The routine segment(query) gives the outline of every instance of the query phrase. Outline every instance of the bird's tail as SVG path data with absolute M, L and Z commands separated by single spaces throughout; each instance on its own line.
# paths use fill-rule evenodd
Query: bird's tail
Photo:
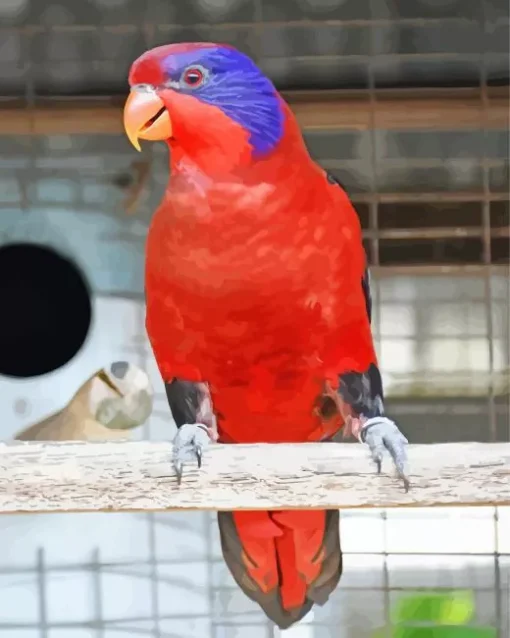
M 279 511 L 219 512 L 218 518 L 223 556 L 234 578 L 245 594 L 260 605 L 268 617 L 281 629 L 286 629 L 303 618 L 315 604 L 323 605 L 337 585 L 342 572 L 342 558 L 339 536 L 339 512 L 335 510 L 322 511 L 312 510 Z

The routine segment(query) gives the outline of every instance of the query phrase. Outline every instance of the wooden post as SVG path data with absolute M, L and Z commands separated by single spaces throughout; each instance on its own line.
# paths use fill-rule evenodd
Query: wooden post
M 458 89 L 423 91 L 404 91 L 392 90 L 379 92 L 374 105 L 368 98 L 368 93 L 341 91 L 324 91 L 290 92 L 285 95 L 301 127 L 307 131 L 356 130 L 368 130 L 372 128 L 391 130 L 413 129 L 424 130 L 470 130 L 480 128 L 482 121 L 485 128 L 498 129 L 509 127 L 509 99 L 506 87 L 489 87 L 488 94 L 487 117 L 483 121 L 484 105 L 479 89 Z M 39 103 L 35 108 L 25 109 L 22 103 L 7 100 L 0 104 L 0 135 L 42 135 L 73 134 L 92 135 L 113 134 L 124 135 L 122 120 L 122 99 L 109 101 L 83 100 L 76 98 L 61 102 L 50 100 Z
M 181 486 L 177 485 L 171 466 L 172 445 L 168 443 L 115 441 L 94 443 L 20 443 L 0 445 L 0 514 L 18 513 L 118 511 L 153 511 L 198 509 L 221 510 L 281 509 L 290 508 L 373 508 L 380 507 L 510 505 L 510 443 L 492 444 L 468 443 L 408 446 L 412 490 L 406 495 L 395 477 L 390 459 L 385 459 L 383 475 L 376 475 L 365 445 L 345 443 L 231 445 L 213 445 L 206 453 L 202 469 L 187 465 Z

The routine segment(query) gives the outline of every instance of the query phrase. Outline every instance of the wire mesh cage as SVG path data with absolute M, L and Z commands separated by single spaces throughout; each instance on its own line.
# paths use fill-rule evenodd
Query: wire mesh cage
M 168 158 L 164 146 L 144 149 L 143 159 L 135 158 L 119 128 L 119 108 L 126 92 L 129 65 L 146 48 L 173 41 L 213 41 L 233 44 L 253 57 L 299 112 L 310 153 L 345 186 L 360 216 L 374 286 L 374 333 L 388 395 L 389 409 L 413 442 L 510 441 L 508 400 L 510 359 L 508 59 L 509 18 L 507 1 L 287 0 L 199 0 L 192 2 L 113 0 L 63 1 L 10 0 L 0 5 L 0 245 L 34 240 L 73 256 L 88 278 L 100 317 L 111 317 L 108 334 L 118 333 L 117 353 L 148 369 L 157 390 L 153 415 L 139 437 L 168 440 L 174 431 L 158 374 L 143 331 L 143 246 L 150 218 L 168 179 Z M 3 517 L 0 526 L 4 550 L 0 563 L 0 632 L 7 638 L 111 638 L 122 635 L 161 638 L 277 638 L 365 638 L 390 635 L 394 607 L 413 592 L 471 590 L 476 598 L 472 625 L 493 627 L 500 638 L 510 635 L 510 514 L 504 507 L 454 510 L 344 512 L 340 520 L 345 560 L 344 576 L 331 601 L 289 632 L 278 632 L 235 586 L 221 558 L 214 516 L 206 513 L 136 515 L 128 514 Z M 4 384 L 3 397 L 18 397 L 20 386 Z

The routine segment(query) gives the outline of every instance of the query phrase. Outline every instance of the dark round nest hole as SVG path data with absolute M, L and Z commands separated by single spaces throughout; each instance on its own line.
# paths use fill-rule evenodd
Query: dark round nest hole
M 85 278 L 74 263 L 48 247 L 25 243 L 19 243 L 0 247 L 0 375 L 21 378 L 31 378 L 55 371 L 70 361 L 79 351 L 83 345 L 90 329 L 92 317 L 91 294 Z

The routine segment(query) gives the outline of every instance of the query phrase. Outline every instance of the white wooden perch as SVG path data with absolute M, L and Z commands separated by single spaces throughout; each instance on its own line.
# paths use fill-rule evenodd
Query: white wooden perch
M 365 447 L 359 444 L 333 443 L 262 445 L 214 445 L 205 454 L 202 470 L 186 465 L 182 484 L 178 487 L 171 465 L 172 445 L 168 443 L 114 441 L 94 443 L 28 443 L 0 444 L 0 513 L 20 513 L 116 511 L 157 511 L 183 509 L 236 510 L 302 508 L 358 508 L 426 506 L 510 505 L 510 444 L 487 444 L 473 443 L 409 446 L 411 490 L 407 495 L 395 477 L 390 458 L 385 459 L 382 475 L 376 474 Z

